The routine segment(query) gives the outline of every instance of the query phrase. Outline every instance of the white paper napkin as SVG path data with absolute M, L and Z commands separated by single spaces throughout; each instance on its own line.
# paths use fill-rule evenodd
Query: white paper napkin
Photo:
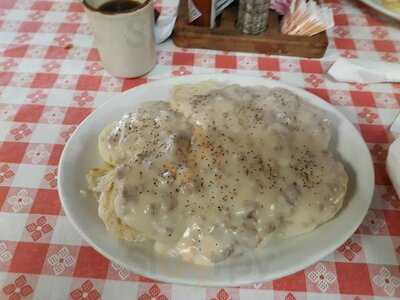
M 177 17 L 175 12 L 175 14 L 167 15 L 160 15 L 155 25 L 154 31 L 155 35 L 156 43 L 159 44 L 165 41 L 171 34 L 174 28 L 175 22 Z
M 349 82 L 361 83 L 365 83 L 396 82 L 400 82 L 400 64 L 360 59 L 351 59 L 339 58 L 331 67 L 328 72 L 328 74 L 338 81 Z

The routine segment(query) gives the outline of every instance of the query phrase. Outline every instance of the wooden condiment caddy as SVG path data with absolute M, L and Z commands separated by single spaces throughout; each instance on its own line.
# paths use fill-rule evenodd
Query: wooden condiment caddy
M 311 37 L 283 35 L 280 31 L 280 17 L 276 12 L 271 10 L 268 19 L 268 27 L 266 31 L 258 35 L 248 35 L 240 33 L 235 27 L 235 23 L 237 15 L 237 6 L 232 5 L 225 9 L 217 21 L 217 26 L 211 29 L 188 24 L 187 1 L 181 0 L 178 12 L 178 16 L 174 30 L 173 39 L 177 46 L 185 48 L 198 48 L 228 51 L 251 52 L 262 53 L 272 55 L 280 55 L 295 56 L 311 58 L 321 58 L 324 54 L 328 45 L 328 39 L 325 31 Z

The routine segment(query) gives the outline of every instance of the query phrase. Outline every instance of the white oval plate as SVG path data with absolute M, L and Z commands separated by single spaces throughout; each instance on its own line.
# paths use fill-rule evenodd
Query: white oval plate
M 381 4 L 379 0 L 360 0 L 360 1 L 369 6 L 380 12 L 397 20 L 398 21 L 400 21 L 400 13 L 398 13 L 394 11 L 387 8 Z
M 64 209 L 71 222 L 90 245 L 106 257 L 134 272 L 162 281 L 205 286 L 233 286 L 271 280 L 290 274 L 305 268 L 332 252 L 349 238 L 363 220 L 371 201 L 374 187 L 374 174 L 370 154 L 366 145 L 358 132 L 344 116 L 329 104 L 316 96 L 303 90 L 265 79 L 220 74 L 178 77 L 152 82 L 127 91 L 115 97 L 97 109 L 79 126 L 66 145 L 60 161 L 58 177 L 58 188 Z M 337 217 L 310 233 L 299 237 L 276 241 L 267 247 L 240 257 L 229 259 L 213 267 L 202 267 L 186 263 L 177 259 L 161 257 L 145 246 L 130 245 L 117 239 L 107 232 L 97 213 L 97 204 L 95 200 L 87 199 L 80 194 L 80 190 L 86 188 L 85 173 L 91 168 L 102 163 L 97 150 L 97 137 L 101 130 L 112 121 L 119 119 L 123 114 L 134 110 L 139 103 L 151 100 L 165 100 L 174 85 L 185 83 L 194 83 L 211 79 L 227 83 L 237 83 L 245 86 L 264 85 L 270 87 L 281 86 L 293 91 L 309 102 L 325 110 L 334 127 L 333 147 L 344 162 L 351 179 L 345 205 Z

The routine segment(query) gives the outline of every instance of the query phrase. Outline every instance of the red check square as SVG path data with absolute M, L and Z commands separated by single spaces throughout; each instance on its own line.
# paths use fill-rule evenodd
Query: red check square
M 57 32 L 60 33 L 76 33 L 79 28 L 80 24 L 74 23 L 61 23 L 59 27 Z
M 336 48 L 350 50 L 356 50 L 356 47 L 354 42 L 352 39 L 342 38 L 334 38 L 334 43 L 335 41 Z
M 30 122 L 37 123 L 40 118 L 42 114 L 44 107 L 43 105 L 26 104 L 21 106 L 16 115 L 14 119 L 17 122 Z
M 193 66 L 194 64 L 194 54 L 192 53 L 179 52 L 175 52 L 174 54 L 173 52 L 172 63 L 174 65 L 186 65 Z
M 100 61 L 100 56 L 98 50 L 94 48 L 90 49 L 87 59 L 89 61 Z
M 55 144 L 54 144 L 48 163 L 48 165 L 58 165 L 60 157 L 62 153 L 64 146 L 65 145 Z
M 53 2 L 47 1 L 36 1 L 38 2 L 34 2 L 31 8 L 31 10 L 39 10 L 46 11 L 50 10 L 53 4 Z
M 376 106 L 373 94 L 372 92 L 354 91 L 350 91 L 353 103 L 356 106 L 363 106 L 376 107 Z
M 31 213 L 34 214 L 38 214 L 57 215 L 60 213 L 61 207 L 59 196 L 57 190 L 38 189 L 36 196 L 31 208 Z
M 349 24 L 348 20 L 347 15 L 343 15 L 343 14 L 341 15 L 334 15 L 334 24 L 337 26 L 348 26 Z
M 53 46 L 49 46 L 45 55 L 45 58 L 48 59 L 65 59 L 68 53 L 68 49 L 66 49 L 63 47 Z
M 373 295 L 373 290 L 370 281 L 369 272 L 367 264 L 355 263 L 346 263 L 336 262 L 336 271 L 338 279 L 338 282 L 340 293 L 347 294 L 369 295 Z
M 321 64 L 319 61 L 305 60 L 300 60 L 300 66 L 303 73 L 318 73 L 322 74 L 323 73 L 323 69 Z
M 132 79 L 126 79 L 123 81 L 122 90 L 123 91 L 127 90 L 134 87 L 138 86 L 147 82 L 147 79 L 145 78 L 134 78 Z
M 273 286 L 274 290 L 280 290 L 299 291 L 306 291 L 306 283 L 305 276 L 303 271 L 301 271 L 294 274 L 278 279 L 273 281 Z
M 279 71 L 280 69 L 279 59 L 266 57 L 261 57 L 259 58 L 258 59 L 258 66 L 259 70 L 266 71 Z
M 42 24 L 41 22 L 29 21 L 25 21 L 24 23 L 23 21 L 18 30 L 18 32 L 23 33 L 33 33 L 38 32 Z
M 0 9 L 9 9 L 13 8 L 17 0 L 1 0 L 0 3 Z
M 13 258 L 11 264 L 9 268 L 9 272 L 19 273 L 23 273 L 40 274 L 43 266 L 46 255 L 49 245 L 41 243 L 19 242 L 15 250 Z
M 68 11 L 71 12 L 84 12 L 84 8 L 82 4 L 77 2 L 72 2 L 69 7 Z
M 313 94 L 318 96 L 328 102 L 330 102 L 330 100 L 328 90 L 324 89 L 314 88 L 307 88 L 305 89 Z
M 13 72 L 0 72 L 0 86 L 7 86 L 11 80 L 14 74 Z
M 46 73 L 37 73 L 32 82 L 31 87 L 32 88 L 52 88 L 57 79 L 58 74 Z
M 384 40 L 374 40 L 373 42 L 376 50 L 378 51 L 385 52 L 396 52 L 396 48 L 394 43 L 392 41 Z
M 79 77 L 78 82 L 76 88 L 78 90 L 93 90 L 98 91 L 100 87 L 102 79 L 102 77 L 100 76 L 82 75 L 80 76 Z
M 4 186 L 0 186 L 0 210 L 7 197 L 9 191 L 9 187 Z
M 363 137 L 367 143 L 389 143 L 389 140 L 385 127 L 380 125 L 364 124 L 360 124 L 357 126 L 359 126 L 361 133 Z
M 400 93 L 396 93 L 395 95 L 394 93 L 394 97 L 395 97 L 398 104 L 400 105 Z
M 10 48 L 5 50 L 3 54 L 3 56 L 10 57 L 16 57 L 20 58 L 25 56 L 27 52 L 28 48 L 28 45 L 22 45 L 24 46 L 12 47 Z
M 370 17 L 372 16 L 365 15 L 367 22 L 369 26 L 380 26 L 384 25 L 382 21 L 379 19 L 375 17 Z
M 1 162 L 14 163 L 21 163 L 28 145 L 28 143 L 16 142 L 3 142 L 0 146 L 0 160 Z
M 383 212 L 388 230 L 391 236 L 400 236 L 400 211 L 390 210 L 384 210 Z
M 391 183 L 391 182 L 388 175 L 386 171 L 386 168 L 384 163 L 376 163 L 374 164 L 375 178 L 375 184 L 380 185 L 390 185 Z
M 215 58 L 215 66 L 216 68 L 227 69 L 236 69 L 237 65 L 237 60 L 235 56 L 223 55 L 216 55 Z
M 76 263 L 74 275 L 76 277 L 86 277 L 104 279 L 106 278 L 109 264 L 109 261 L 93 249 L 92 247 L 82 246 L 79 251 L 79 255 Z
M 63 123 L 66 124 L 78 124 L 82 122 L 91 112 L 91 109 L 89 108 L 85 108 L 69 107 L 66 112 L 65 115 L 65 117 Z

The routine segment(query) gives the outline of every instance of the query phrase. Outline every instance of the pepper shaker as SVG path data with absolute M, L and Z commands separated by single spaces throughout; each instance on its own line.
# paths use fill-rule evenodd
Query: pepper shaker
M 238 16 L 236 24 L 237 28 L 243 33 L 248 34 L 252 34 L 256 35 L 266 30 L 269 12 L 270 0 L 239 0 Z

